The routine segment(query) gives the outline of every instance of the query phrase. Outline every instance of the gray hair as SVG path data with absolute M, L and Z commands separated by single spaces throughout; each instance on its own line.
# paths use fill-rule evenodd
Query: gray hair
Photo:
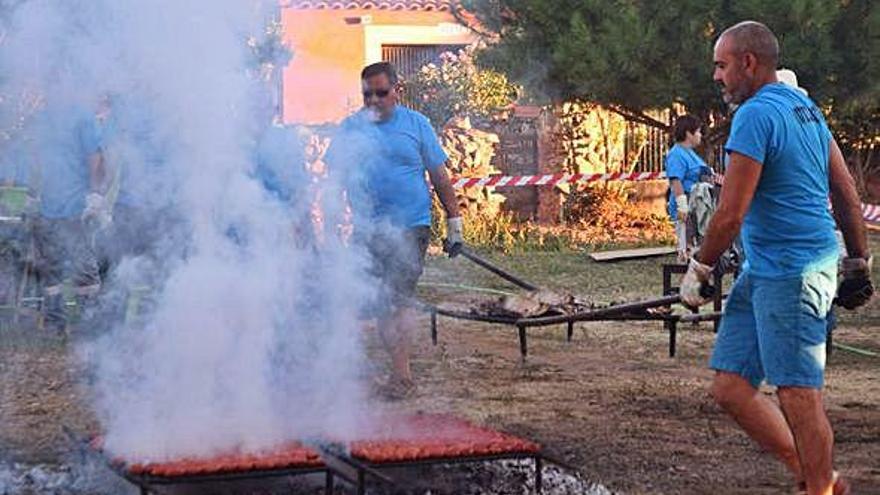
M 764 24 L 754 21 L 743 21 L 725 30 L 719 38 L 727 36 L 731 40 L 735 51 L 742 53 L 752 53 L 758 59 L 759 63 L 775 69 L 779 63 L 780 51 L 778 40 L 772 31 Z

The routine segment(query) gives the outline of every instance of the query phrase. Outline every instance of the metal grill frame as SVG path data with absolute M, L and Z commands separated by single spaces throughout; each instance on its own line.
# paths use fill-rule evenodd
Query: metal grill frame
M 282 478 L 324 473 L 328 484 L 331 476 L 331 472 L 326 465 L 314 466 L 292 467 L 284 468 L 233 472 L 222 474 L 190 475 L 174 476 L 161 476 L 146 474 L 133 474 L 117 464 L 110 463 L 111 468 L 120 476 L 139 488 L 141 495 L 150 495 L 156 486 L 168 487 L 199 484 L 218 483 L 266 479 L 271 478 Z
M 711 321 L 717 323 L 723 314 L 719 311 L 701 314 L 671 314 L 625 313 L 588 316 L 593 312 L 575 313 L 576 314 L 533 318 L 518 318 L 482 315 L 447 309 L 431 305 L 424 305 L 422 309 L 430 314 L 430 334 L 433 346 L 438 344 L 438 315 L 456 319 L 516 327 L 518 334 L 521 360 L 526 361 L 528 354 L 528 344 L 527 329 L 535 327 L 543 327 L 561 324 L 566 324 L 566 342 L 572 342 L 574 331 L 574 324 L 579 321 L 588 322 L 611 321 L 661 321 L 668 332 L 669 338 L 669 358 L 676 357 L 677 329 L 679 323 L 696 323 L 704 321 Z
M 470 456 L 431 458 L 393 462 L 370 462 L 360 457 L 352 457 L 352 459 L 362 463 L 371 470 L 380 471 L 387 469 L 403 469 L 419 467 L 432 467 L 448 465 L 473 464 L 507 460 L 533 460 L 535 468 L 535 493 L 540 495 L 543 491 L 543 469 L 545 464 L 553 464 L 565 469 L 576 472 L 578 470 L 568 464 L 551 457 L 540 450 L 535 452 L 512 451 L 508 453 Z M 366 473 L 358 470 L 357 481 L 355 485 L 357 495 L 366 495 Z M 328 476 L 328 493 L 332 493 L 333 485 L 333 476 L 331 472 Z

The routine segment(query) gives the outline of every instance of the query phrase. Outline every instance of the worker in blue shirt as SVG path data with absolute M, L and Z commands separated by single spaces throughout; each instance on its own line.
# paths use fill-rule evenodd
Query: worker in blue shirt
M 95 111 L 79 105 L 48 106 L 35 124 L 36 140 L 36 164 L 39 168 L 40 185 L 39 217 L 33 230 L 39 256 L 36 268 L 43 281 L 45 296 L 45 325 L 61 333 L 68 327 L 62 292 L 63 282 L 70 277 L 76 298 L 85 305 L 92 301 L 101 287 L 94 242 L 93 229 L 110 221 L 106 197 L 106 174 L 99 148 L 99 131 Z
M 415 385 L 410 366 L 410 342 L 415 320 L 413 298 L 430 238 L 432 195 L 426 174 L 446 211 L 449 252 L 454 254 L 462 242 L 462 223 L 455 193 L 445 167 L 448 158 L 427 118 L 422 114 L 398 104 L 398 80 L 396 70 L 390 63 L 380 62 L 365 67 L 361 74 L 364 108 L 344 121 L 338 134 L 334 137 L 325 159 L 332 173 L 345 177 L 346 193 L 351 205 L 355 238 L 370 253 L 371 273 L 378 283 L 378 302 L 374 306 L 379 332 L 392 360 L 392 378 L 384 389 L 389 397 L 411 394 Z
M 720 202 L 699 252 L 691 259 L 681 287 L 682 300 L 693 307 L 708 302 L 700 288 L 710 280 L 715 264 L 740 230 L 747 260 L 728 297 L 710 364 L 716 372 L 712 388 L 714 398 L 757 443 L 784 462 L 802 491 L 810 495 L 848 494 L 847 483 L 832 470 L 833 435 L 823 404 L 827 316 L 833 302 L 851 310 L 865 304 L 872 297 L 871 264 L 858 193 L 840 150 L 819 108 L 801 91 L 778 81 L 779 44 L 773 32 L 761 23 L 748 20 L 723 31 L 714 48 L 715 80 L 722 88 L 725 103 L 738 105 L 725 149 L 729 156 Z M 838 287 L 838 245 L 835 238 L 835 220 L 843 235 L 848 256 L 842 262 L 842 280 Z M 757 389 L 764 380 L 776 387 L 779 405 Z M 828 208 L 829 194 L 834 208 L 834 218 Z
M 302 247 L 311 245 L 313 238 L 313 228 L 311 222 L 311 210 L 310 193 L 311 177 L 306 169 L 305 162 L 304 147 L 294 128 L 284 126 L 279 116 L 263 130 L 257 141 L 255 151 L 255 163 L 253 175 L 260 183 L 271 198 L 281 204 L 291 218 L 291 233 L 297 246 Z

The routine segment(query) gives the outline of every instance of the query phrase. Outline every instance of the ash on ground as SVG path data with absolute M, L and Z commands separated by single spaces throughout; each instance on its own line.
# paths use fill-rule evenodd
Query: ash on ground
M 530 495 L 534 493 L 534 463 L 527 459 L 468 464 L 444 465 L 387 471 L 399 483 L 397 487 L 371 485 L 367 493 L 375 495 Z M 87 461 L 74 467 L 67 465 L 0 464 L 0 495 L 137 495 L 138 489 L 120 478 L 106 467 L 94 461 Z M 611 491 L 576 474 L 550 465 L 543 468 L 543 495 L 613 495 Z M 282 488 L 252 491 L 247 493 L 270 495 L 275 493 L 317 495 L 324 493 L 323 477 L 308 476 L 299 478 L 289 478 Z M 334 495 L 355 493 L 353 487 L 339 480 Z M 187 494 L 202 493 L 190 486 L 184 489 Z M 185 493 L 166 489 L 160 493 Z M 205 493 L 221 493 L 213 490 Z
M 118 477 L 105 466 L 94 461 L 84 461 L 68 465 L 46 464 L 26 464 L 22 463 L 0 464 L 0 495 L 138 495 L 137 488 Z

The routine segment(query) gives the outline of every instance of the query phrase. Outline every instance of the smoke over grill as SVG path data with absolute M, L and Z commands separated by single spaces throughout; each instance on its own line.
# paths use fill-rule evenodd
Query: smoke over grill
M 105 280 L 96 320 L 101 335 L 77 347 L 92 373 L 91 389 L 108 452 L 134 460 L 157 460 L 236 449 L 262 449 L 317 432 L 346 439 L 356 432 L 366 399 L 358 379 L 362 363 L 357 312 L 372 290 L 358 249 L 342 245 L 335 236 L 323 236 L 320 248 L 296 240 L 295 219 L 309 216 L 310 201 L 280 201 L 256 179 L 255 156 L 267 142 L 291 170 L 302 166 L 303 151 L 297 137 L 266 141 L 272 130 L 272 67 L 268 83 L 252 48 L 263 42 L 277 2 L 156 0 L 145 2 L 32 0 L 18 3 L 4 21 L 2 95 L 38 95 L 38 102 L 25 109 L 3 106 L 6 141 L 22 149 L 29 177 L 42 177 L 44 186 L 53 171 L 49 164 L 73 153 L 52 137 L 75 131 L 73 115 L 91 115 L 109 106 L 107 121 L 117 133 L 103 142 L 106 163 L 120 171 L 119 199 L 129 193 L 140 223 L 127 239 L 111 237 L 110 244 L 136 241 L 141 251 L 127 254 Z M 140 307 L 140 318 L 125 320 L 115 305 L 140 289 L 151 294 Z M 313 194 L 311 177 L 304 172 L 288 183 L 294 196 L 306 198 Z M 343 210 L 342 197 L 323 197 L 325 210 Z
M 278 2 L 267 0 L 152 0 L 144 3 L 107 0 L 31 0 L 1 5 L 0 32 L 0 146 L 29 187 L 43 194 L 38 200 L 41 216 L 55 193 L 81 202 L 55 219 L 82 225 L 87 235 L 65 241 L 100 246 L 113 261 L 100 289 L 98 304 L 83 316 L 89 327 L 74 335 L 73 346 L 87 375 L 83 381 L 99 424 L 100 438 L 92 447 L 124 476 L 139 483 L 168 482 L 194 477 L 327 471 L 363 489 L 366 473 L 385 480 L 378 470 L 395 465 L 514 459 L 533 462 L 534 484 L 540 486 L 543 456 L 538 444 L 446 417 L 384 416 L 370 401 L 362 382 L 365 370 L 358 313 L 376 299 L 377 282 L 368 275 L 366 253 L 339 235 L 336 221 L 358 213 L 349 211 L 342 190 L 352 197 L 362 178 L 329 174 L 319 182 L 306 171 L 303 135 L 276 125 L 278 63 L 269 30 Z M 81 222 L 80 211 L 92 207 L 87 188 L 67 191 L 66 175 L 79 175 L 84 124 L 100 121 L 94 136 L 112 178 L 107 195 L 117 202 L 111 227 Z M 0 487 L 28 488 L 36 476 L 38 489 L 90 485 L 80 482 L 79 472 L 0 465 Z

